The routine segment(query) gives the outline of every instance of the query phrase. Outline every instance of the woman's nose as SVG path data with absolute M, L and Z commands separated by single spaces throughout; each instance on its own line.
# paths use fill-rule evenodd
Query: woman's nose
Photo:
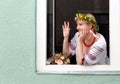
M 75 28 L 78 30 L 81 28 L 78 26 Z

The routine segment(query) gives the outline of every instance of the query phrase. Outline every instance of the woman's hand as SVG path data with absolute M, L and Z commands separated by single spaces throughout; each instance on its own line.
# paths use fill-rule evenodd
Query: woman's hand
M 79 41 L 81 41 L 85 40 L 86 37 L 88 33 L 88 30 L 84 29 L 80 31 L 79 34 Z
M 64 20 L 64 25 L 62 25 L 63 30 L 63 34 L 64 38 L 68 38 L 69 36 L 70 30 L 69 26 L 69 22 L 65 22 Z

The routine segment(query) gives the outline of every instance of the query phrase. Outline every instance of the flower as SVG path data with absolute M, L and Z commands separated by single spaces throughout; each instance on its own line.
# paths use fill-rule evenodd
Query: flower
M 66 64 L 70 64 L 70 60 L 71 56 L 66 53 L 65 54 L 59 53 L 55 53 L 54 55 L 47 59 L 46 64 L 54 64 L 61 65 Z
M 79 19 L 78 18 L 82 20 L 84 20 L 91 23 L 95 25 L 97 25 L 97 23 L 95 19 L 92 19 L 92 18 L 80 13 L 76 13 L 75 20 Z
M 60 59 L 56 60 L 55 59 L 55 63 L 59 65 L 62 65 L 63 63 L 64 62 Z
M 56 64 L 60 65 L 65 64 L 69 64 L 70 63 L 70 59 L 68 54 L 67 53 L 63 54 L 60 53 L 59 55 L 58 53 L 54 55 L 54 60 Z

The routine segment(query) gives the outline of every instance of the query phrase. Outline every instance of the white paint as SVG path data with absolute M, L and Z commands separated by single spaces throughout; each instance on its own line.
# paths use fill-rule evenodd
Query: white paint
M 120 5 L 119 0 L 110 0 L 110 11 L 109 15 L 110 21 L 109 25 L 110 35 L 110 63 L 112 64 L 108 65 L 101 65 L 87 66 L 71 65 L 46 65 L 46 38 L 47 40 L 46 35 L 46 17 L 47 12 L 46 9 L 46 0 L 37 0 L 37 46 L 36 44 L 37 52 L 36 57 L 37 73 L 48 73 L 67 74 L 119 74 L 120 72 L 120 36 L 120 15 Z

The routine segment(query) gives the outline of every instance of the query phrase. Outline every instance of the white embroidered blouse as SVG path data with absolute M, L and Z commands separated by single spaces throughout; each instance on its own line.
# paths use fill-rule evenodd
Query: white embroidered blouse
M 109 64 L 109 59 L 107 55 L 106 42 L 103 36 L 103 34 L 102 36 L 99 32 L 98 34 L 100 35 L 100 38 L 93 44 L 89 50 L 89 52 L 85 54 L 84 59 L 84 63 L 82 64 L 87 65 L 104 65 Z M 76 50 L 77 52 L 77 47 L 78 37 L 79 33 L 77 32 L 70 42 L 69 45 L 69 53 L 72 55 L 76 55 L 77 57 Z

